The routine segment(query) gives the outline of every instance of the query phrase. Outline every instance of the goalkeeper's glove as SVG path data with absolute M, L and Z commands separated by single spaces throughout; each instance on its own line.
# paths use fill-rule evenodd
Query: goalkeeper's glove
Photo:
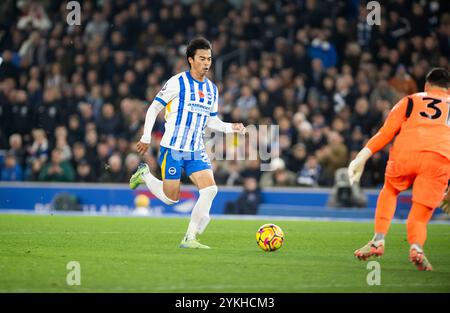
M 440 207 L 446 214 L 450 214 L 450 189 L 449 187 L 440 205 Z
M 359 152 L 354 160 L 350 162 L 348 169 L 348 174 L 350 182 L 352 186 L 355 182 L 359 182 L 362 174 L 363 173 L 365 164 L 367 161 L 372 155 L 372 154 L 371 150 L 366 147 Z

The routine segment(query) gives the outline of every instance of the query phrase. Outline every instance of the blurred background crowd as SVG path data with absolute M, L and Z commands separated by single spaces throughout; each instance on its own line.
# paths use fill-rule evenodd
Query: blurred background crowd
M 159 174 L 157 155 L 164 128 L 164 116 L 160 115 L 154 128 L 151 153 L 141 158 L 135 151 L 136 142 L 140 139 L 147 107 L 170 76 L 188 69 L 184 49 L 189 40 L 202 35 L 212 42 L 215 65 L 209 75 L 220 91 L 219 105 L 220 117 L 227 122 L 242 122 L 247 125 L 279 125 L 279 156 L 268 161 L 272 171 L 260 172 L 261 160 L 212 161 L 218 185 L 240 185 L 250 176 L 262 187 L 277 186 L 332 186 L 336 169 L 344 168 L 382 124 L 389 110 L 404 95 L 423 90 L 426 72 L 436 66 L 449 68 L 450 42 L 449 0 L 423 1 L 401 0 L 381 1 L 381 25 L 368 25 L 365 1 L 298 0 L 294 1 L 260 0 L 256 1 L 122 0 L 81 1 L 81 25 L 67 25 L 66 1 L 20 1 L 3 0 L 0 5 L 0 52 L 4 62 L 0 67 L 0 148 L 3 152 L 0 163 L 0 181 L 126 182 L 142 159 L 149 164 L 153 173 Z M 382 185 L 388 153 L 388 147 L 369 160 L 361 185 L 375 187 Z M 245 141 L 234 138 L 223 142 L 223 151 L 245 145 Z

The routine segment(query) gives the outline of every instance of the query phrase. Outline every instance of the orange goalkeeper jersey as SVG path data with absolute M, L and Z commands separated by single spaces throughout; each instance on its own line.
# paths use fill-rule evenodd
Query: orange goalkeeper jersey
M 370 139 L 366 146 L 374 153 L 380 150 L 396 136 L 393 146 L 391 149 L 391 154 L 412 152 L 429 151 L 440 154 L 450 160 L 450 97 L 446 92 L 435 90 L 429 92 L 425 92 L 417 93 L 404 97 L 393 107 L 381 129 Z

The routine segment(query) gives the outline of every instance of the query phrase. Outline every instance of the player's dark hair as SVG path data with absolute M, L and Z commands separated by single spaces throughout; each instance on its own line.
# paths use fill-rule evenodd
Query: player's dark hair
M 188 61 L 189 66 L 190 66 L 189 59 L 189 57 L 194 58 L 197 49 L 204 50 L 208 50 L 208 49 L 212 51 L 212 49 L 211 45 L 209 41 L 203 37 L 198 37 L 194 39 L 188 44 L 188 45 L 186 49 L 186 57 Z
M 449 71 L 444 68 L 434 68 L 427 74 L 426 78 L 426 82 L 432 85 L 444 88 L 449 88 L 450 86 L 450 75 Z

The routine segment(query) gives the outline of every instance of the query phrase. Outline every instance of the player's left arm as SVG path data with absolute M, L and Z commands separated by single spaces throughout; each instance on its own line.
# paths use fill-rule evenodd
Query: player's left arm
M 226 133 L 230 133 L 237 132 L 242 134 L 246 134 L 246 129 L 244 125 L 241 123 L 230 123 L 224 122 L 221 120 L 216 116 L 212 116 L 208 119 L 207 126 L 208 127 L 214 130 Z
M 376 134 L 370 139 L 366 145 L 357 155 L 353 161 L 349 164 L 348 171 L 349 179 L 351 184 L 359 181 L 364 169 L 365 164 L 372 155 L 384 147 L 394 138 L 401 128 L 402 124 L 406 119 L 406 113 L 408 98 L 406 97 L 400 100 L 391 110 L 384 124 Z

